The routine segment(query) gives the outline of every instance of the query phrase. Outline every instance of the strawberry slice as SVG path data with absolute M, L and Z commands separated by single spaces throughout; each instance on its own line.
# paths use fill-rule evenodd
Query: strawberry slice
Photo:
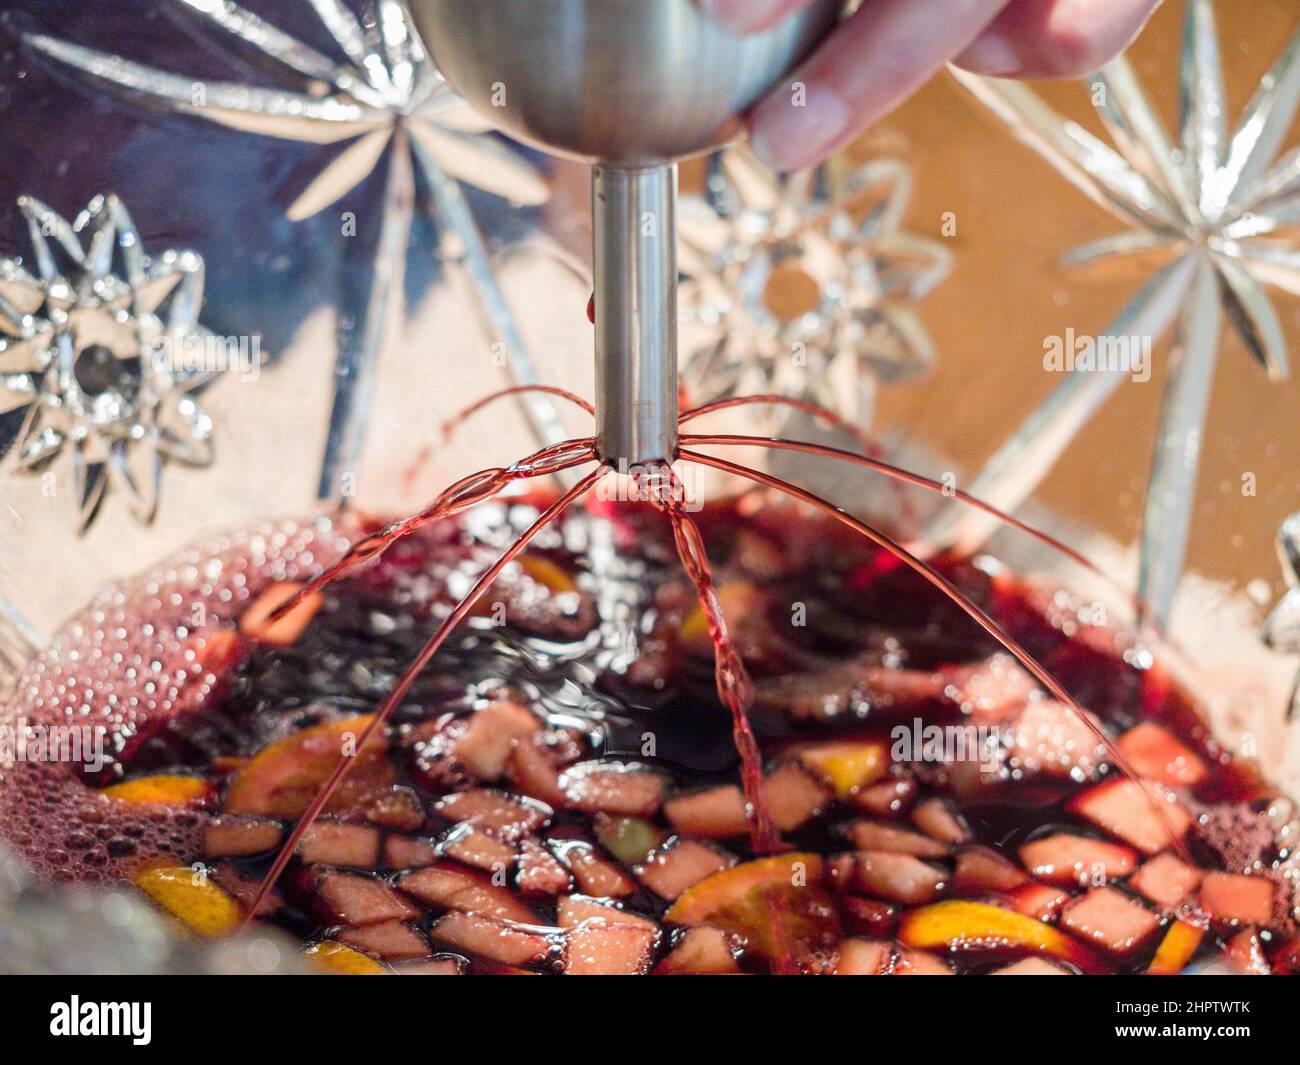
M 1265 927 L 1273 922 L 1275 888 L 1272 881 L 1259 877 L 1219 872 L 1211 872 L 1206 874 L 1200 886 L 1200 905 L 1215 922 L 1231 925 L 1253 925 Z
M 1147 970 L 1149 975 L 1179 975 L 1195 954 L 1203 939 L 1205 933 L 1204 929 L 1183 920 L 1175 920 L 1169 926 Z
M 1204 871 L 1187 864 L 1169 852 L 1164 852 L 1145 862 L 1129 880 L 1130 886 L 1161 907 L 1171 909 L 1179 904 L 1200 885 Z
M 505 888 L 497 885 L 487 875 L 445 863 L 440 864 L 406 874 L 397 881 L 398 889 L 422 902 L 445 909 L 453 909 L 522 924 L 536 924 L 536 915 Z
M 408 960 L 428 957 L 432 952 L 427 940 L 421 932 L 411 925 L 400 921 L 390 921 L 359 928 L 343 929 L 337 936 L 339 942 L 370 955 L 393 960 Z
M 1175 787 L 1194 787 L 1204 779 L 1208 771 L 1203 761 L 1188 747 L 1165 728 L 1152 722 L 1143 722 L 1124 734 L 1117 742 L 1118 749 L 1138 776 Z
M 1147 855 L 1153 855 L 1165 849 L 1184 836 L 1191 822 L 1191 817 L 1173 794 L 1160 785 L 1152 783 L 1142 784 L 1126 779 L 1118 779 L 1100 784 L 1076 796 L 1068 806 L 1071 810 Z
M 1072 937 L 1041 921 L 992 904 L 960 900 L 948 900 L 915 910 L 904 916 L 899 928 L 899 941 L 907 945 L 928 950 L 945 949 L 955 954 L 993 954 L 1028 952 L 1058 958 L 1086 971 L 1099 971 L 1103 968 L 1095 954 Z
M 326 812 L 336 814 L 372 807 L 390 795 L 397 777 L 386 756 L 387 745 L 383 736 L 375 733 L 361 751 L 356 750 L 357 740 L 373 716 L 361 715 L 313 726 L 293 734 L 265 748 L 236 772 L 227 792 L 224 808 L 227 812 L 284 819 L 299 818 L 343 757 L 352 757 L 355 763 L 326 806 Z
M 921 858 L 943 858 L 949 855 L 951 848 L 944 843 L 912 831 L 870 821 L 855 821 L 847 828 L 855 849 L 912 855 Z
M 380 838 L 378 830 L 372 826 L 323 821 L 317 821 L 308 827 L 298 847 L 298 858 L 306 864 L 321 864 L 359 868 L 372 868 L 378 864 L 380 851 Z
M 707 926 L 696 926 L 686 929 L 673 948 L 654 969 L 656 975 L 734 975 L 742 972 L 736 960 L 736 946 L 734 938 L 720 929 Z
M 1063 911 L 1061 921 L 1063 926 L 1087 941 L 1118 955 L 1130 954 L 1147 940 L 1158 928 L 1157 917 L 1138 902 L 1110 887 L 1093 888 L 1084 896 L 1070 903 Z
M 509 966 L 520 966 L 539 963 L 547 959 L 552 949 L 551 940 L 542 933 L 525 930 L 512 924 L 479 915 L 453 910 L 430 925 L 429 936 L 435 942 Z
M 633 868 L 634 875 L 648 888 L 664 899 L 675 900 L 688 889 L 707 877 L 734 865 L 733 859 L 708 844 L 695 840 L 679 838 L 654 852 L 645 862 Z
M 1129 847 L 1067 833 L 1060 833 L 1022 845 L 1019 851 L 1021 861 L 1033 876 L 1042 881 L 1063 886 L 1097 885 L 1129 875 L 1137 866 L 1137 854 Z
M 798 948 L 825 949 L 838 940 L 839 923 L 833 901 L 822 886 L 823 868 L 820 856 L 809 853 L 791 853 L 752 860 L 710 876 L 684 892 L 664 915 L 667 922 L 680 925 L 711 925 L 744 937 L 750 951 L 768 958 L 784 959 L 792 957 Z
M 864 851 L 857 854 L 856 882 L 858 887 L 870 895 L 910 905 L 917 905 L 934 901 L 947 887 L 948 873 L 911 855 L 872 851 Z

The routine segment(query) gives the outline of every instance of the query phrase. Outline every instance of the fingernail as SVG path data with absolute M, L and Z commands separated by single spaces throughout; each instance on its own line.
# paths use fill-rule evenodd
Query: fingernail
M 1022 56 L 1009 39 L 996 30 L 986 30 L 956 61 L 963 68 L 977 73 L 995 77 L 1013 75 L 1023 68 Z
M 749 33 L 764 27 L 773 21 L 782 5 L 782 0 L 699 0 L 700 5 L 709 16 L 726 28 L 736 33 Z
M 836 147 L 839 141 L 850 128 L 853 113 L 846 102 L 834 92 L 822 86 L 808 86 L 795 82 L 764 102 L 756 113 L 752 128 L 752 147 L 762 160 L 775 169 L 783 171 L 795 170 L 814 164 Z

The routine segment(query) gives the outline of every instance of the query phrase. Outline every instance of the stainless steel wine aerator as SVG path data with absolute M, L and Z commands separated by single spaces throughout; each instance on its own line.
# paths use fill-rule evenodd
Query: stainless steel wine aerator
M 509 134 L 552 152 L 593 164 L 593 201 L 597 442 L 602 459 L 619 468 L 675 458 L 677 437 L 677 283 L 675 215 L 678 160 L 717 148 L 739 134 L 743 112 L 782 78 L 830 31 L 847 5 L 845 0 L 817 0 L 773 29 L 752 36 L 735 36 L 716 24 L 691 0 L 410 0 L 413 17 L 434 61 L 453 88 Z

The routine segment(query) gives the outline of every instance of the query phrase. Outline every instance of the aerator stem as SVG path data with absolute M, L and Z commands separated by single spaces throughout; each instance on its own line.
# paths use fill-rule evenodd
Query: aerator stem
M 676 456 L 678 407 L 677 350 L 676 164 L 633 169 L 601 164 L 593 167 L 593 197 L 597 450 L 604 463 L 625 471 L 633 467 L 673 460 Z

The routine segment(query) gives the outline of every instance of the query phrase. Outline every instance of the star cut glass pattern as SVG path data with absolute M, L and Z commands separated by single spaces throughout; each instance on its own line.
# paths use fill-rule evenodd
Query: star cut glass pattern
M 204 284 L 204 260 L 194 252 L 170 250 L 150 257 L 128 212 L 116 196 L 98 196 L 71 223 L 33 197 L 19 200 L 31 243 L 30 263 L 0 259 L 0 413 L 18 412 L 22 424 L 4 460 L 19 474 L 55 473 L 56 482 L 71 481 L 78 530 L 90 529 L 110 495 L 121 495 L 139 520 L 148 524 L 156 516 L 163 469 L 169 461 L 200 468 L 212 462 L 212 423 L 194 394 L 213 374 L 201 361 L 167 355 L 202 348 L 210 335 L 197 324 Z
M 686 358 L 682 378 L 693 403 L 749 394 L 779 393 L 813 401 L 864 427 L 870 423 L 877 383 L 897 383 L 925 374 L 934 360 L 933 344 L 912 304 L 930 293 L 951 269 L 951 254 L 940 243 L 905 232 L 903 222 L 911 191 L 911 173 L 903 162 L 888 157 L 852 165 L 841 161 L 783 179 L 772 173 L 746 148 L 732 148 L 713 158 L 703 195 L 683 197 L 680 224 L 681 305 L 686 319 L 707 328 L 710 340 Z
M 275 72 L 298 83 L 294 90 L 201 79 L 157 69 L 116 55 L 40 33 L 24 33 L 26 45 L 117 92 L 147 98 L 172 110 L 251 134 L 330 147 L 326 162 L 287 209 L 290 221 L 316 216 L 381 170 L 385 184 L 378 241 L 371 254 L 369 285 L 344 286 L 337 307 L 343 340 L 335 375 L 336 386 L 319 486 L 321 499 L 338 499 L 343 476 L 359 466 L 374 374 L 388 321 L 400 299 L 416 200 L 416 176 L 425 181 L 441 225 L 456 236 L 454 245 L 472 283 L 482 314 L 503 350 L 515 384 L 536 384 L 537 374 L 494 275 L 488 250 L 460 186 L 462 181 L 520 205 L 537 205 L 549 198 L 549 185 L 528 159 L 491 132 L 491 126 L 449 87 L 425 52 L 402 0 L 366 0 L 360 16 L 340 0 L 304 0 L 333 40 L 337 57 L 326 55 L 230 0 L 169 0 L 179 9 L 224 32 L 227 42 L 252 47 Z M 538 438 L 550 443 L 565 437 L 550 399 L 534 393 L 520 400 Z
M 1288 377 L 1287 338 L 1267 288 L 1300 296 L 1300 249 L 1294 232 L 1300 223 L 1300 147 L 1285 149 L 1285 139 L 1300 107 L 1300 33 L 1296 34 L 1261 82 L 1234 132 L 1228 132 L 1224 71 L 1211 0 L 1187 0 L 1180 66 L 1180 110 L 1177 140 L 1171 139 L 1125 56 L 1110 63 L 1086 83 L 1114 148 L 1054 111 L 1023 84 L 952 71 L 963 85 L 1079 190 L 1130 228 L 1069 252 L 1066 266 L 1107 266 L 1124 259 L 1161 263 L 1099 340 L 1152 344 L 1171 331 L 1173 336 L 1141 537 L 1138 587 L 1149 624 L 1166 625 L 1186 556 L 1205 418 L 1224 326 L 1231 327 L 1273 381 Z M 1084 425 L 1130 374 L 1121 368 L 1073 370 L 996 453 L 972 483 L 969 491 L 1004 509 L 1014 509 L 1034 491 Z M 928 531 L 928 544 L 974 550 L 993 530 L 982 515 L 959 514 L 954 507 L 944 512 Z

